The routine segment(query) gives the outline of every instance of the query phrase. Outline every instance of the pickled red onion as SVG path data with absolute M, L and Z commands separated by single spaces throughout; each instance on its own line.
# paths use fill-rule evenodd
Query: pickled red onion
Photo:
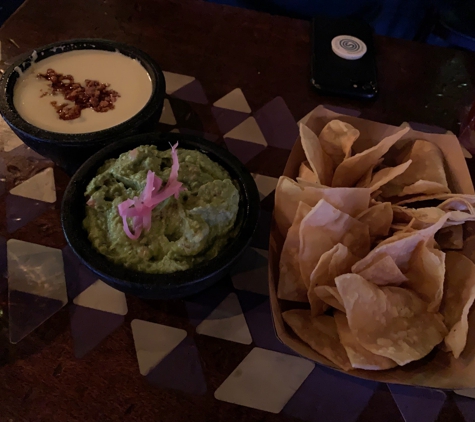
M 118 205 L 118 213 L 122 218 L 124 231 L 130 239 L 135 240 L 139 237 L 143 229 L 149 231 L 151 227 L 152 211 L 157 205 L 172 196 L 178 199 L 179 192 L 183 190 L 182 183 L 178 181 L 179 162 L 176 150 L 178 146 L 178 142 L 171 148 L 172 164 L 169 178 L 165 187 L 161 190 L 163 182 L 153 171 L 148 171 L 146 179 L 146 184 L 140 196 L 125 200 Z M 126 218 L 132 218 L 133 233 L 131 232 Z

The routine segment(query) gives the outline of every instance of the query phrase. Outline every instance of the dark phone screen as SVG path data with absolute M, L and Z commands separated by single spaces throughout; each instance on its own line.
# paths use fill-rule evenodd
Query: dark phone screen
M 321 93 L 362 98 L 373 98 L 378 91 L 374 44 L 373 43 L 373 32 L 371 27 L 363 21 L 351 18 L 333 18 L 318 16 L 312 20 L 312 54 L 311 61 L 312 83 Z M 349 35 L 360 39 L 367 45 L 367 52 L 360 59 L 350 60 L 339 57 L 333 52 L 331 44 L 332 39 L 340 35 Z

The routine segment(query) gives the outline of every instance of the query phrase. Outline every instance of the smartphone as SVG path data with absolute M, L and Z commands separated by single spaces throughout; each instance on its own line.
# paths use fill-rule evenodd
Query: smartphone
M 311 40 L 312 47 L 311 58 L 311 83 L 317 90 L 323 94 L 337 95 L 363 99 L 370 99 L 376 97 L 378 90 L 377 73 L 373 40 L 373 31 L 370 25 L 361 20 L 353 18 L 334 18 L 317 16 L 312 19 Z M 362 47 L 366 46 L 366 51 L 362 57 L 357 59 L 345 59 L 336 54 L 332 46 L 332 40 L 340 36 L 346 36 L 355 37 L 363 42 Z

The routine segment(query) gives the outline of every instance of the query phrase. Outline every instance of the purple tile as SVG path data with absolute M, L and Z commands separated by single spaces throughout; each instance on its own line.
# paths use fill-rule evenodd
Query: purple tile
M 430 133 L 441 134 L 445 134 L 448 130 L 437 126 L 434 126 L 421 123 L 413 122 L 408 122 L 410 125 L 412 129 L 423 132 Z
M 8 233 L 12 233 L 24 226 L 35 219 L 49 209 L 53 208 L 53 204 L 9 194 L 5 199 L 6 205 L 6 224 Z
M 203 104 L 207 104 L 208 100 L 201 84 L 196 78 L 195 80 L 174 92 L 170 95 L 179 99 L 196 103 Z
M 295 417 L 308 422 L 355 422 L 373 395 L 378 386 L 378 383 L 359 379 L 321 366 L 317 365 L 313 371 L 290 400 L 284 408 L 282 412 L 287 415 Z
M 228 132 L 235 127 L 237 127 L 241 123 L 248 117 L 249 117 L 249 113 L 240 112 L 240 111 L 231 110 L 213 106 L 211 110 L 215 118 L 217 123 L 220 130 L 223 134 Z
M 65 277 L 67 288 L 68 298 L 73 299 L 85 290 L 99 278 L 83 264 L 77 257 L 69 246 L 67 246 L 62 250 L 64 265 Z
M 272 213 L 261 209 L 259 217 L 258 224 L 256 231 L 251 242 L 251 246 L 262 249 L 267 250 L 269 249 L 269 243 L 270 231 L 271 225 Z
M 269 300 L 268 296 L 260 295 L 255 293 L 244 291 L 237 292 L 241 307 L 247 322 L 254 344 L 259 347 L 287 354 L 297 355 L 293 351 L 281 342 L 277 337 L 274 328 Z
M 250 247 L 248 247 L 243 253 L 241 257 L 238 260 L 233 266 L 230 272 L 231 276 L 233 277 L 239 274 L 262 268 L 268 266 L 268 260 Z
M 15 290 L 9 290 L 9 320 L 10 342 L 15 343 L 20 341 L 62 308 L 64 304 L 59 300 L 49 298 Z
M 361 111 L 349 108 L 342 107 L 331 105 L 325 104 L 324 107 L 333 112 L 346 115 L 357 117 L 361 115 Z
M 180 133 L 185 134 L 197 136 L 201 137 L 211 142 L 216 142 L 219 137 L 216 135 L 209 133 L 205 133 L 197 130 L 193 130 L 184 128 L 179 128 Z
M 93 349 L 115 330 L 123 324 L 124 320 L 124 316 L 75 305 L 70 305 L 70 321 L 71 329 L 74 345 L 74 354 L 76 358 L 82 358 Z
M 149 382 L 158 387 L 182 391 L 191 394 L 202 395 L 206 393 L 207 389 L 198 351 L 192 338 L 187 337 L 168 355 L 154 368 L 152 369 L 146 377 Z
M 217 283 L 208 289 L 189 298 L 185 302 L 185 304 L 189 319 L 192 325 L 197 326 L 231 293 L 233 289 L 230 277 L 228 276 Z
M 475 399 L 470 398 L 461 396 L 454 393 L 454 400 L 458 408 L 467 422 L 471 422 L 475 421 Z
M 263 295 L 269 295 L 268 268 L 268 258 L 265 252 L 256 248 L 248 247 L 231 269 L 230 273 L 232 278 L 233 286 L 238 290 L 250 291 L 251 292 Z
M 290 150 L 294 144 L 299 134 L 298 126 L 293 116 L 282 97 L 277 97 L 268 103 L 255 113 L 254 116 L 269 146 L 271 146 Z
M 424 388 L 419 388 L 393 384 L 388 384 L 389 390 L 391 391 L 393 398 L 397 405 L 406 422 L 435 422 L 445 401 L 446 397 L 445 393 L 439 390 Z
M 229 151 L 234 155 L 244 164 L 245 164 L 265 149 L 265 146 L 263 145 L 230 138 L 225 138 L 224 140 Z

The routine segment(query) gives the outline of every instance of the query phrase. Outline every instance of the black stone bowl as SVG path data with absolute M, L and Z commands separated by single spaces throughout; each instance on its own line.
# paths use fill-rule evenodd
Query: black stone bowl
M 198 137 L 172 133 L 150 133 L 134 136 L 120 140 L 96 153 L 83 164 L 71 179 L 63 197 L 61 216 L 63 230 L 68 243 L 80 260 L 102 280 L 111 286 L 126 293 L 146 299 L 169 299 L 189 296 L 207 288 L 222 278 L 249 244 L 255 231 L 258 220 L 260 201 L 257 187 L 250 173 L 238 159 L 228 152 L 215 144 Z M 94 249 L 83 226 L 85 216 L 86 200 L 84 194 L 87 186 L 107 159 L 116 158 L 121 154 L 141 145 L 155 145 L 162 151 L 179 141 L 179 148 L 195 149 L 203 153 L 226 169 L 238 186 L 240 197 L 240 204 L 236 223 L 239 228 L 238 233 L 215 258 L 187 270 L 168 274 L 151 274 L 135 271 L 114 263 Z
M 162 111 L 165 92 L 165 80 L 162 72 L 153 59 L 143 52 L 131 46 L 113 41 L 96 39 L 75 39 L 50 44 L 29 52 L 19 57 L 5 72 L 0 82 L 0 113 L 10 127 L 23 142 L 35 151 L 51 160 L 71 175 L 87 158 L 107 145 L 121 138 L 150 131 L 159 119 Z M 116 51 L 139 61 L 149 74 L 152 82 L 152 93 L 148 102 L 135 116 L 124 122 L 110 128 L 94 132 L 77 134 L 68 134 L 53 132 L 39 128 L 25 121 L 17 112 L 13 103 L 13 89 L 19 75 L 15 68 L 19 68 L 23 71 L 29 68 L 33 61 L 39 61 L 53 55 L 75 50 L 85 50 L 87 49 Z

